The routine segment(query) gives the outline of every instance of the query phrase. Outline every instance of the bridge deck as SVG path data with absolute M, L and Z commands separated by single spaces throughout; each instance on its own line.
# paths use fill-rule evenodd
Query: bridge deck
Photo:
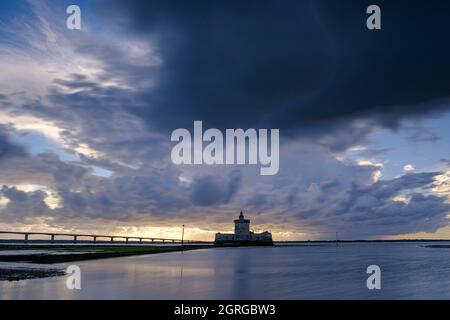
M 43 241 L 40 239 L 30 239 L 30 236 L 37 235 L 45 236 L 49 236 L 50 242 L 55 242 L 57 237 L 73 237 L 73 243 L 84 243 L 89 240 L 81 240 L 78 238 L 91 238 L 93 243 L 97 243 L 99 238 L 107 238 L 112 243 L 117 239 L 124 239 L 127 244 L 131 240 L 137 240 L 141 243 L 155 242 L 170 243 L 211 243 L 206 241 L 199 241 L 184 239 L 159 238 L 149 237 L 130 236 L 118 235 L 111 235 L 89 234 L 65 233 L 39 232 L 17 231 L 0 231 L 0 235 L 2 234 L 13 235 L 23 235 L 23 239 L 4 239 L 16 242 L 18 241 L 26 243 L 36 241 Z M 61 239 L 57 241 L 62 241 Z

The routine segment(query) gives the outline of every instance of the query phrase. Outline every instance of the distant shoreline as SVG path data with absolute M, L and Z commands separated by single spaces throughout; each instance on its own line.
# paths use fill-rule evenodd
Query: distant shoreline
M 313 240 L 291 241 L 274 241 L 274 244 L 295 243 L 370 243 L 391 242 L 450 242 L 450 239 L 396 239 L 392 240 Z
M 39 246 L 47 246 L 50 248 L 61 246 L 86 247 L 84 246 L 99 246 L 103 245 L 110 246 L 120 246 L 149 247 L 147 246 L 159 247 L 157 244 L 149 243 L 142 244 L 122 241 L 116 241 L 112 243 L 108 241 L 97 241 L 95 245 L 92 244 L 92 241 L 87 241 L 79 240 L 75 245 L 72 240 L 56 240 L 52 243 L 47 240 L 29 240 L 27 244 L 22 240 L 8 240 L 0 239 L 0 251 L 7 247 L 16 246 L 32 247 Z M 345 240 L 292 240 L 280 241 L 274 240 L 273 244 L 296 243 L 365 243 L 388 242 L 450 242 L 450 239 L 383 239 L 363 240 L 359 239 L 353 240 Z M 203 241 L 208 244 L 203 245 L 213 247 L 213 241 L 209 242 Z M 164 247 L 173 246 L 169 243 L 166 243 Z M 186 248 L 191 245 L 187 244 L 182 247 Z M 201 245 L 195 245 L 195 247 L 199 247 Z

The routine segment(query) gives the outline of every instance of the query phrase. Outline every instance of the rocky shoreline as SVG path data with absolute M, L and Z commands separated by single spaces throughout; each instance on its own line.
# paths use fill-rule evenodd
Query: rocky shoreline
M 44 278 L 48 277 L 61 276 L 65 275 L 65 271 L 61 270 L 51 270 L 29 269 L 25 270 L 19 269 L 0 269 L 0 281 L 15 281 L 32 279 L 39 278 Z
M 0 262 L 0 281 L 12 281 L 25 280 L 29 279 L 50 277 L 57 276 L 62 276 L 66 274 L 65 269 L 52 266 L 44 265 L 38 265 L 30 263 L 10 263 Z

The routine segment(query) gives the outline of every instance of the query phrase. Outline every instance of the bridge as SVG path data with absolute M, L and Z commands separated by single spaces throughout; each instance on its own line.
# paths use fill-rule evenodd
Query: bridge
M 30 232 L 8 231 L 0 231 L 0 235 L 12 235 L 21 236 L 21 239 L 2 239 L 1 242 L 10 241 L 22 243 L 40 242 L 46 240 L 38 239 L 31 239 L 31 236 L 49 236 L 48 241 L 51 243 L 59 242 L 83 243 L 96 243 L 100 242 L 103 243 L 107 242 L 112 243 L 137 243 L 141 244 L 158 243 L 188 244 L 197 243 L 212 243 L 207 241 L 201 241 L 181 239 L 156 238 L 150 237 L 127 236 L 119 235 L 110 235 L 88 234 L 64 233 L 40 232 Z M 60 237 L 71 238 L 71 240 L 63 239 Z M 82 240 L 79 238 L 87 238 L 91 240 Z M 123 241 L 117 241 L 118 239 Z

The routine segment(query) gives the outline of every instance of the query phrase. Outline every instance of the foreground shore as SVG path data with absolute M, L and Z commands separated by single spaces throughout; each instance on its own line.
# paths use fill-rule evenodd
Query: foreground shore
M 110 245 L 106 246 L 98 245 L 35 245 L 31 246 L 23 245 L 0 245 L 0 281 L 11 281 L 65 275 L 64 268 L 54 264 L 89 260 L 110 258 L 171 252 L 210 248 L 214 246 L 211 245 L 196 245 L 174 246 L 126 246 L 120 245 L 114 246 Z

